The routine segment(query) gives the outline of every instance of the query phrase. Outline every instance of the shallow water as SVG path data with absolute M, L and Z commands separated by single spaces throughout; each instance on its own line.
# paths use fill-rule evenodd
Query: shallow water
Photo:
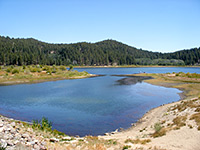
M 53 122 L 53 127 L 70 135 L 78 135 L 82 136 L 87 135 L 95 135 L 102 134 L 106 132 L 109 132 L 121 127 L 126 128 L 130 127 L 131 123 L 135 122 L 147 111 L 162 104 L 168 103 L 181 99 L 177 93 L 182 92 L 177 89 L 161 87 L 148 84 L 143 82 L 132 85 L 119 85 L 116 81 L 125 77 L 109 76 L 115 74 L 128 74 L 142 72 L 152 73 L 179 72 L 193 72 L 200 73 L 199 68 L 92 68 L 86 69 L 82 68 L 76 70 L 80 71 L 84 70 L 90 73 L 97 74 L 104 74 L 105 76 L 84 79 L 64 80 L 32 84 L 26 84 L 6 86 L 0 86 L 0 114 L 22 120 L 26 121 L 30 121 L 34 119 L 40 119 L 44 116 Z

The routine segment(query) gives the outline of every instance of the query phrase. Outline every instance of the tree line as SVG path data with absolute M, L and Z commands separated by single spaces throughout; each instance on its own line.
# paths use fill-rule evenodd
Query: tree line
M 87 65 L 91 66 L 110 65 L 164 65 L 194 65 L 199 63 L 200 52 L 200 48 L 193 48 L 189 50 L 185 50 L 179 51 L 172 53 L 166 53 L 152 52 L 145 50 L 135 48 L 114 40 L 106 40 L 99 42 L 95 43 L 91 43 L 83 42 L 72 44 L 53 44 L 42 42 L 32 38 L 24 39 L 4 37 L 5 36 L 0 36 L 0 65 L 34 65 L 38 64 L 45 65 Z

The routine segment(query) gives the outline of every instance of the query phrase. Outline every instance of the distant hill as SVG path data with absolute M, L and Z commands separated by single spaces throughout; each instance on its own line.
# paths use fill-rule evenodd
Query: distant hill
M 71 64 L 76 65 L 130 65 L 134 64 L 143 65 L 193 65 L 199 63 L 200 55 L 200 48 L 194 48 L 187 50 L 183 50 L 171 53 L 164 53 L 152 52 L 140 49 L 135 48 L 114 40 L 106 40 L 99 42 L 95 43 L 91 43 L 83 42 L 71 44 L 53 44 L 42 42 L 32 38 L 24 39 L 17 39 L 6 37 L 0 36 L 0 65 L 29 65 L 33 64 L 54 65 L 67 65 Z

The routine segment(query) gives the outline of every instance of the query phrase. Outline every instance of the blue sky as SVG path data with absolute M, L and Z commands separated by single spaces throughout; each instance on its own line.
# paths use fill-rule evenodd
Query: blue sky
M 113 39 L 135 47 L 153 51 L 166 52 L 172 52 L 178 50 L 196 47 L 200 47 L 200 0 L 0 0 L 0 35 L 4 36 L 8 36 L 16 38 L 27 38 L 32 37 L 45 42 L 54 43 L 72 43 L 85 41 L 90 42 L 95 42 L 107 39 Z

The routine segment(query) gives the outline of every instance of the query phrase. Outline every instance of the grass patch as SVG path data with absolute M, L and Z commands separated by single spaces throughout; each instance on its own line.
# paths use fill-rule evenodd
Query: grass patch
M 122 149 L 125 150 L 131 148 L 131 146 L 129 145 L 124 145 Z
M 193 114 L 190 118 L 190 120 L 195 120 L 196 123 L 198 127 L 197 128 L 199 131 L 200 129 L 200 112 L 198 113 Z
M 133 139 L 128 139 L 124 142 L 126 143 L 139 144 L 145 144 L 151 142 L 151 140 L 150 139 L 146 139 L 142 140 L 138 139 L 132 140 Z
M 31 83 L 47 81 L 51 80 L 68 79 L 79 78 L 83 77 L 87 77 L 91 76 L 90 74 L 84 71 L 83 72 L 79 72 L 75 70 L 72 69 L 68 71 L 66 68 L 68 67 L 66 66 L 50 66 L 44 65 L 46 66 L 38 65 L 31 65 L 29 66 L 1 66 L 0 75 L 0 83 L 2 84 L 6 84 L 25 83 Z
M 187 120 L 187 116 L 179 116 L 173 119 L 173 125 L 175 125 L 179 128 L 176 128 L 179 129 L 181 127 L 186 125 L 185 121 Z
M 152 135 L 153 139 L 154 138 L 160 137 L 166 135 L 167 130 L 164 128 L 163 128 L 157 132 L 154 132 Z
M 160 123 L 155 123 L 154 125 L 154 129 L 155 131 L 151 136 L 154 138 L 166 135 L 167 130 L 165 129 L 167 128 L 162 127 Z

